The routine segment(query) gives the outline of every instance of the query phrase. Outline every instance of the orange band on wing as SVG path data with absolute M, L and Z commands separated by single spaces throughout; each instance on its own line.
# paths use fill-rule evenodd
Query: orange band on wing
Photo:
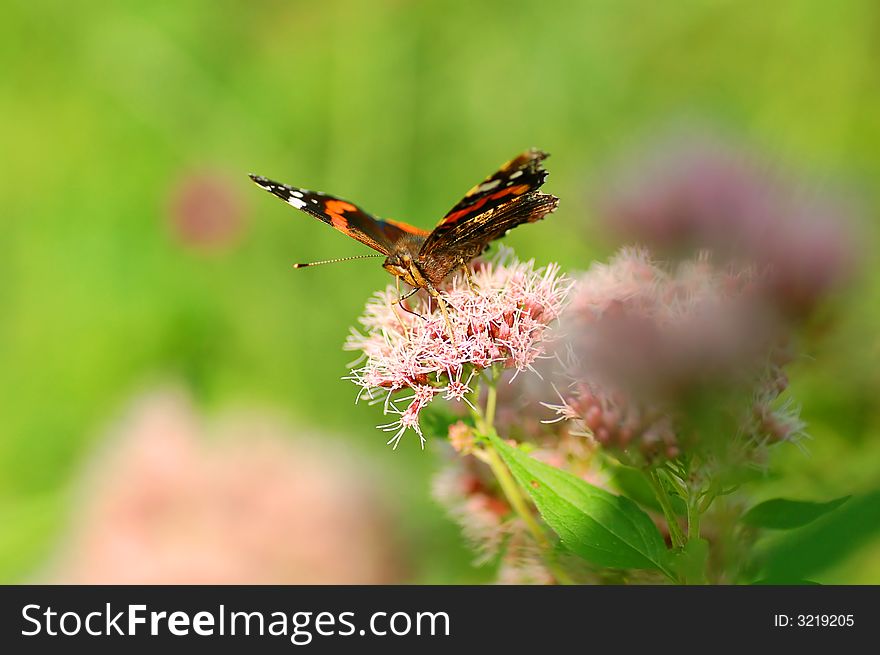
M 331 225 L 336 228 L 345 231 L 348 225 L 348 221 L 342 214 L 348 211 L 356 211 L 356 207 L 346 201 L 334 199 L 326 201 L 324 209 L 330 220 Z
M 470 206 L 457 211 L 445 217 L 441 224 L 449 224 L 455 222 L 464 217 L 475 213 L 490 200 L 496 200 L 508 195 L 521 195 L 530 189 L 529 185 L 523 184 L 502 189 L 492 194 L 482 198 Z
M 396 227 L 409 234 L 423 236 L 427 236 L 430 232 L 400 221 L 397 221 L 392 219 L 384 218 L 382 221 Z

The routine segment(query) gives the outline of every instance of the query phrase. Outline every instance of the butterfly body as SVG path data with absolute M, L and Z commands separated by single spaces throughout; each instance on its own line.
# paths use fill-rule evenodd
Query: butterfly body
M 400 278 L 412 287 L 423 288 L 427 288 L 430 281 L 422 270 L 417 266 L 418 250 L 414 248 L 398 248 L 395 252 L 388 256 L 383 264 L 383 268 L 393 275 Z
M 431 232 L 401 222 L 377 218 L 350 202 L 325 194 L 282 184 L 260 176 L 250 175 L 254 182 L 296 208 L 313 216 L 386 256 L 383 266 L 387 271 L 416 289 L 425 289 L 434 296 L 439 296 L 437 289 L 446 277 L 458 268 L 466 268 L 470 261 L 484 251 L 490 243 L 518 225 L 539 220 L 556 209 L 558 198 L 538 191 L 547 175 L 540 162 L 549 155 L 533 148 L 507 162 L 495 173 L 473 188 L 443 218 Z

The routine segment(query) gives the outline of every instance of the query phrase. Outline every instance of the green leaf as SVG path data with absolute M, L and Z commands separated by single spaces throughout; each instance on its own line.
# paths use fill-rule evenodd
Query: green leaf
M 850 556 L 880 534 L 880 489 L 869 493 L 854 497 L 836 511 L 826 515 L 803 528 L 777 535 L 761 548 L 757 561 L 764 578 L 780 583 L 786 583 L 811 579 L 817 574 Z
M 839 507 L 851 497 L 846 496 L 824 503 L 776 499 L 766 501 L 751 508 L 741 519 L 743 523 L 754 527 L 770 529 L 783 530 L 798 528 L 808 524 Z
M 624 495 L 644 507 L 660 513 L 663 511 L 649 482 L 641 471 L 635 468 L 626 466 L 614 466 L 611 470 L 611 477 L 615 487 Z M 686 505 L 682 499 L 677 496 L 671 495 L 670 500 L 673 510 L 678 515 L 685 516 L 687 511 Z
M 669 554 L 660 533 L 648 515 L 629 499 L 597 488 L 570 474 L 543 463 L 525 454 L 493 435 L 491 441 L 518 482 L 528 492 L 546 523 L 555 531 L 568 549 L 595 565 L 612 568 L 657 569 L 675 580 L 671 570 Z

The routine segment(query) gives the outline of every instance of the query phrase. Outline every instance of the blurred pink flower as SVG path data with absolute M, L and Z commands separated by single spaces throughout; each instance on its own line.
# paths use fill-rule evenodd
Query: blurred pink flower
M 107 452 L 94 462 L 73 521 L 71 535 L 48 578 L 53 582 L 119 584 L 336 584 L 394 583 L 400 576 L 386 513 L 373 492 L 364 463 L 321 441 L 294 439 L 262 415 L 222 420 L 208 433 L 186 399 L 174 393 L 160 393 L 140 399 L 117 433 Z
M 459 526 L 465 539 L 476 554 L 475 564 L 484 565 L 497 562 L 496 582 L 500 584 L 553 584 L 557 581 L 546 567 L 545 557 L 524 523 L 512 510 L 486 465 L 474 458 L 456 457 L 447 463 L 433 478 L 432 496 Z M 566 562 L 575 566 L 571 569 L 579 583 L 596 582 L 595 578 L 572 562 Z M 555 453 L 535 451 L 537 456 L 544 461 L 554 457 Z M 602 484 L 600 480 L 591 477 L 590 482 Z M 574 472 L 571 465 L 565 465 L 566 470 Z
M 646 457 L 675 457 L 680 451 L 683 434 L 691 435 L 694 426 L 684 427 L 678 420 L 694 409 L 694 400 L 709 399 L 718 415 L 722 414 L 721 397 L 745 398 L 757 416 L 768 416 L 771 404 L 787 385 L 781 366 L 788 361 L 785 325 L 755 289 L 756 273 L 715 267 L 706 255 L 668 267 L 652 260 L 645 249 L 623 249 L 609 264 L 595 264 L 576 284 L 563 326 L 568 338 L 571 387 L 562 393 L 560 403 L 547 403 L 562 419 L 573 420 L 602 446 L 622 451 L 635 449 Z M 799 429 L 786 433 L 764 429 L 772 423 L 749 420 L 754 438 L 763 441 L 794 437 Z M 777 422 L 776 427 L 796 424 L 789 420 Z
M 510 509 L 505 501 L 498 497 L 497 493 L 489 489 L 489 478 L 484 478 L 485 471 L 474 460 L 457 458 L 435 475 L 432 485 L 432 494 L 434 498 L 460 527 L 465 538 L 478 555 L 476 563 L 481 564 L 488 561 L 499 553 L 506 537 L 510 535 L 511 521 L 509 521 Z
M 754 290 L 755 275 L 749 271 L 737 271 L 714 267 L 707 254 L 669 266 L 653 261 L 645 249 L 625 248 L 606 265 L 597 263 L 578 281 L 565 322 L 575 353 L 584 365 L 607 382 L 653 396 L 684 393 L 708 383 L 734 383 L 741 378 L 750 380 L 779 340 L 781 326 L 773 311 Z
M 448 437 L 450 445 L 456 452 L 463 454 L 470 454 L 474 446 L 474 433 L 472 427 L 459 420 L 448 427 Z
M 630 158 L 613 174 L 599 203 L 599 213 L 612 230 L 628 242 L 642 243 L 661 253 L 677 255 L 704 248 L 712 250 L 718 260 L 727 259 L 758 268 L 765 290 L 785 314 L 802 315 L 808 312 L 829 292 L 838 289 L 850 274 L 856 254 L 852 209 L 819 193 L 810 192 L 785 177 L 751 153 L 709 135 L 673 138 Z
M 218 173 L 203 171 L 183 175 L 171 190 L 168 211 L 173 235 L 186 247 L 200 249 L 218 249 L 230 246 L 239 237 L 245 222 L 245 210 L 239 196 L 235 191 L 235 182 Z
M 534 540 L 527 532 L 523 526 L 517 531 L 513 531 L 502 556 L 497 575 L 497 583 L 503 585 L 549 585 L 556 584 L 556 579 L 546 566 L 543 555 Z M 581 583 L 595 583 L 595 580 L 582 580 Z
M 395 304 L 398 298 L 395 286 L 391 285 L 370 300 L 360 321 L 364 332 L 353 330 L 345 345 L 346 350 L 362 351 L 364 359 L 358 361 L 349 378 L 371 398 L 378 396 L 384 401 L 385 412 L 399 415 L 398 419 L 381 428 L 394 433 L 388 442 L 396 448 L 404 432 L 410 427 L 425 441 L 419 425 L 419 414 L 438 395 L 451 400 L 466 401 L 476 373 L 495 364 L 521 372 L 533 368 L 532 364 L 544 351 L 547 327 L 560 315 L 571 282 L 560 273 L 556 264 L 537 270 L 533 261 L 521 262 L 515 260 L 509 250 L 503 250 L 492 261 L 476 266 L 472 278 L 478 290 L 473 292 L 460 273 L 453 276 L 443 291 L 443 297 L 448 306 L 454 340 L 450 339 L 444 317 L 435 302 L 419 297 L 412 308 L 419 316 L 401 309 Z M 394 393 L 407 389 L 412 394 L 401 398 Z M 408 403 L 403 410 L 397 405 L 404 402 Z

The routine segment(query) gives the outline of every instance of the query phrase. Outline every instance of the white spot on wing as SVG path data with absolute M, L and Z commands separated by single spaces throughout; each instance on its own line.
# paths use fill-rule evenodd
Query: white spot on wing
M 491 190 L 498 186 L 501 182 L 501 179 L 497 179 L 487 182 L 481 185 L 478 190 L 481 192 L 486 192 Z
M 287 202 L 294 207 L 298 209 L 302 209 L 306 203 L 302 199 L 295 197 L 291 196 L 287 198 Z
M 299 191 L 291 191 L 292 195 L 298 198 L 303 198 L 303 193 Z
M 523 170 L 518 170 L 509 176 L 509 179 L 515 179 L 523 174 Z

